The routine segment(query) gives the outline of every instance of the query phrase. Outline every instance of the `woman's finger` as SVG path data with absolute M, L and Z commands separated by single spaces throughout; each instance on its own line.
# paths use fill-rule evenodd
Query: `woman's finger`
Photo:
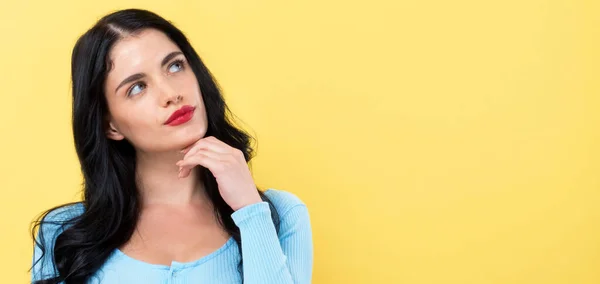
M 193 155 L 200 149 L 204 149 L 214 151 L 214 152 L 226 154 L 231 152 L 231 147 L 226 144 L 219 141 L 215 138 L 213 136 L 201 139 L 191 146 L 181 151 L 187 156 Z
M 190 157 L 200 154 L 217 160 L 221 160 L 224 159 L 224 154 L 217 152 L 211 151 L 213 150 L 207 149 L 202 148 L 200 149 L 195 149 L 194 152 L 190 152 L 183 157 L 182 160 L 185 160 L 189 158 Z
M 216 158 L 207 156 L 203 154 L 197 153 L 197 154 L 186 158 L 177 162 L 177 166 L 184 168 L 192 168 L 198 165 L 200 165 L 212 171 L 220 168 L 222 163 L 221 161 Z
M 184 178 L 188 176 L 195 167 L 189 168 L 190 167 L 186 167 L 184 168 L 180 168 L 180 170 L 178 176 L 180 178 Z
M 198 154 L 192 157 L 185 160 L 181 160 L 176 163 L 179 167 L 179 171 L 178 178 L 184 178 L 190 175 L 190 174 L 195 167 L 199 165 L 206 168 L 213 167 L 218 162 L 216 159 L 206 156 L 202 154 Z

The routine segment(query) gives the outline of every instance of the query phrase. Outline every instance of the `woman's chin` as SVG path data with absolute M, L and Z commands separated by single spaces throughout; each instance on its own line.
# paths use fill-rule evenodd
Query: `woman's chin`
M 179 132 L 177 136 L 181 137 L 181 140 L 186 142 L 193 143 L 199 140 L 204 137 L 207 131 L 207 126 L 205 123 L 201 123 L 197 122 L 198 123 L 194 123 L 187 126 Z
M 196 133 L 193 135 L 188 135 L 184 138 L 182 138 L 180 143 L 178 143 L 178 147 L 179 145 L 180 149 L 183 149 L 192 145 L 202 138 L 204 138 L 204 132 L 200 133 Z

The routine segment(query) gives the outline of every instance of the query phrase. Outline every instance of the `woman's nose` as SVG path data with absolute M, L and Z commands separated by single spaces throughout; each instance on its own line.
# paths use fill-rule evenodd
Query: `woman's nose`
M 176 89 L 171 86 L 168 82 L 167 82 L 162 81 L 159 88 L 160 93 L 159 97 L 161 106 L 166 107 L 170 105 L 170 104 L 174 104 L 178 103 L 181 99 L 181 95 L 179 94 L 178 93 Z

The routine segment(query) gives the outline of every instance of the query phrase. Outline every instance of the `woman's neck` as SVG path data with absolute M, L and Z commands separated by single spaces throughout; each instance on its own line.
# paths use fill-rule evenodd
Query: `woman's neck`
M 154 205 L 171 205 L 208 204 L 209 200 L 205 194 L 202 182 L 199 180 L 197 170 L 193 170 L 190 175 L 184 178 L 178 178 L 179 167 L 175 163 L 184 157 L 180 152 L 157 153 L 142 153 L 138 152 L 137 156 L 136 173 L 136 178 L 143 206 Z

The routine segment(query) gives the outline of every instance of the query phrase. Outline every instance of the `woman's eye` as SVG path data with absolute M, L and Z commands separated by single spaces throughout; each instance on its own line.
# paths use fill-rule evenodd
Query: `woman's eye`
M 183 62 L 181 61 L 177 61 L 170 65 L 169 70 L 170 73 L 174 73 L 180 71 L 182 68 L 183 70 Z
M 145 89 L 145 84 L 141 83 L 135 83 L 130 89 L 128 93 L 128 96 L 136 95 L 138 94 Z

